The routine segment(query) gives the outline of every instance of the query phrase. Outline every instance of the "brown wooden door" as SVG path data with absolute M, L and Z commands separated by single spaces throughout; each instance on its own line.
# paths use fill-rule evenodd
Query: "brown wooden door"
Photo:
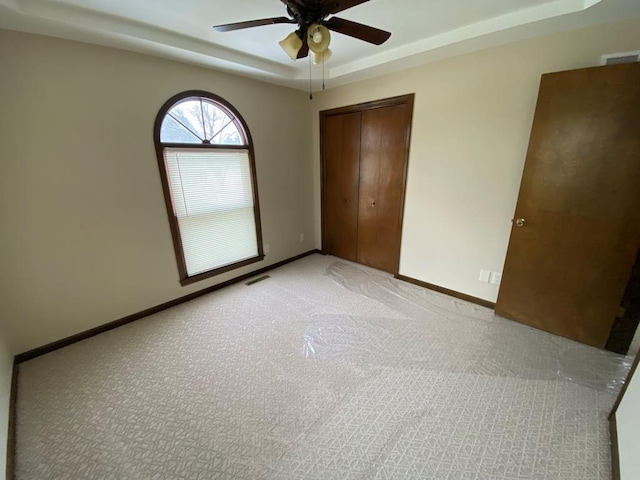
M 324 185 L 325 189 L 324 200 L 325 204 L 324 213 L 325 229 L 324 248 L 326 253 L 353 261 L 357 261 L 358 223 L 358 203 L 361 113 L 355 113 L 326 117 L 324 125 Z
M 543 75 L 515 217 L 523 220 L 524 226 L 514 220 L 496 311 L 499 315 L 594 346 L 604 347 L 616 316 L 640 242 L 640 64 L 626 64 Z
M 321 129 L 323 248 L 325 253 L 361 263 L 396 274 L 398 273 L 407 166 L 414 95 L 407 95 L 320 112 Z
M 404 178 L 406 166 L 406 158 L 405 154 L 408 128 L 407 104 L 368 110 L 362 113 L 359 195 L 357 262 L 392 273 L 396 273 L 401 237 L 401 219 L 404 196 Z

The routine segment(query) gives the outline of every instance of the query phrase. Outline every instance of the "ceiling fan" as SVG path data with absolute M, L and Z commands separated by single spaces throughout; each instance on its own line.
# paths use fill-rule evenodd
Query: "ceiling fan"
M 333 16 L 335 14 L 370 0 L 280 0 L 286 7 L 288 17 L 276 17 L 214 26 L 215 31 L 226 32 L 266 25 L 279 24 L 298 24 L 298 29 L 278 43 L 293 60 L 307 57 L 310 49 L 313 53 L 313 59 L 316 64 L 324 63 L 332 55 L 329 48 L 330 38 L 330 30 L 377 45 L 380 45 L 390 38 L 392 33 L 366 25 Z

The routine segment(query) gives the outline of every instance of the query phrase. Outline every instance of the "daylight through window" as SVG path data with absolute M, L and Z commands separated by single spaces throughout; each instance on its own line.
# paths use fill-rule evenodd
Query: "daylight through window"
M 253 150 L 248 128 L 237 111 L 224 100 L 205 92 L 186 92 L 170 99 L 161 110 L 156 121 L 156 145 L 180 276 L 183 285 L 263 259 Z

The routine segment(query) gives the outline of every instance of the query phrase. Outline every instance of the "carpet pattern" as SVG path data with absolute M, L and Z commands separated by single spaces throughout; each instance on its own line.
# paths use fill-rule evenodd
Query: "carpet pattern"
M 491 310 L 403 283 L 386 274 L 330 257 L 315 255 L 270 272 L 270 278 L 250 286 L 238 284 L 54 352 L 20 365 L 17 428 L 17 480 L 134 479 L 519 479 L 602 480 L 610 478 L 610 459 L 607 417 L 631 360 L 559 338 L 495 316 Z

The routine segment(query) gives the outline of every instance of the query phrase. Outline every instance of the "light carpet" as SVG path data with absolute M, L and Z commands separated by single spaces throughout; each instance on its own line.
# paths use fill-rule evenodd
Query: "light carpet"
M 17 480 L 66 479 L 514 479 L 605 480 L 611 475 L 607 416 L 629 366 L 629 359 L 559 338 L 495 316 L 491 310 L 395 280 L 389 275 L 331 257 L 315 255 L 270 272 L 270 278 L 250 286 L 238 284 L 19 365 L 20 369 L 17 427 Z

